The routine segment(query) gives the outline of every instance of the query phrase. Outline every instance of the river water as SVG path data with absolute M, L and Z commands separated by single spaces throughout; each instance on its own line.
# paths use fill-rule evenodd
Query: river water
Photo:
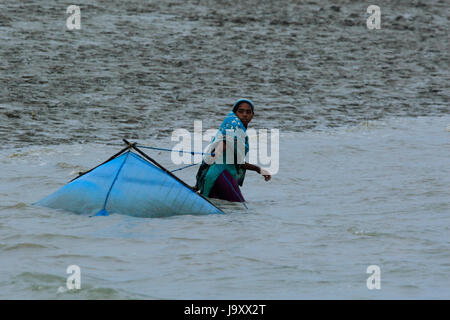
M 350 299 L 442 299 L 450 297 L 449 227 L 450 223 L 450 145 L 448 27 L 448 11 L 445 1 L 381 1 L 381 30 L 367 30 L 367 3 L 355 1 L 199 1 L 80 1 L 81 30 L 66 30 L 68 1 L 1 1 L 0 6 L 0 162 L 0 298 L 5 299 Z M 249 207 L 220 202 L 226 215 L 182 216 L 154 219 L 114 215 L 94 218 L 32 206 L 34 202 L 58 189 L 82 171 L 101 163 L 120 148 L 106 143 L 120 143 L 122 138 L 160 147 L 174 147 L 170 134 L 177 128 L 193 130 L 195 120 L 203 120 L 203 129 L 216 129 L 235 100 L 245 96 L 255 100 L 255 116 L 249 127 L 279 131 L 279 168 L 270 182 L 249 171 L 242 191 Z M 78 265 L 81 271 L 81 290 L 66 289 L 67 266 Z M 375 265 L 380 269 L 380 289 L 369 290 L 367 267 Z M 167 152 L 149 151 L 150 155 L 170 169 L 177 169 Z M 197 167 L 175 172 L 181 178 L 193 186 Z

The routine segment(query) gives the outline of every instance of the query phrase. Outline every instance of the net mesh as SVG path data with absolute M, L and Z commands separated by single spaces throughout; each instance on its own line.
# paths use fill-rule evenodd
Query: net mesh
M 40 200 L 36 204 L 42 206 L 70 211 L 75 213 L 92 215 L 110 213 L 117 213 L 140 217 L 161 217 L 188 214 L 194 215 L 223 213 L 222 211 L 158 167 L 144 159 L 138 154 L 129 151 L 121 155 L 89 172 L 64 186 L 54 193 Z

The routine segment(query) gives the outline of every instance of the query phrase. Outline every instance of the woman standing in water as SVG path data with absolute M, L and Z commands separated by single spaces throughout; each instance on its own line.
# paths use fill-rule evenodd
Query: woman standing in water
M 249 150 L 248 139 L 246 132 L 248 126 L 254 115 L 254 106 L 251 100 L 247 99 L 240 99 L 233 105 L 233 109 L 227 115 L 211 143 L 207 154 L 213 153 L 214 156 L 205 155 L 196 177 L 197 181 L 195 188 L 203 195 L 212 198 L 216 198 L 236 202 L 244 202 L 245 200 L 239 188 L 243 183 L 246 171 L 247 170 L 255 171 L 264 176 L 265 180 L 268 181 L 272 178 L 269 172 L 257 166 L 245 162 L 245 157 Z M 227 151 L 229 152 L 228 158 Z

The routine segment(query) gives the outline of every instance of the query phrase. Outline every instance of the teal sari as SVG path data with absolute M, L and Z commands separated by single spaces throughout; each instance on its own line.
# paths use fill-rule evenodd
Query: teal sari
M 245 158 L 249 150 L 248 138 L 245 127 L 241 121 L 232 110 L 230 111 L 219 128 L 217 133 L 211 142 L 204 157 L 196 177 L 197 181 L 195 188 L 200 191 L 203 196 L 209 196 L 211 190 L 216 180 L 225 169 L 237 180 L 239 185 L 243 185 L 246 170 L 240 165 L 245 163 Z M 209 154 L 213 153 L 218 145 L 222 141 L 226 142 L 226 147 L 223 151 L 222 156 L 209 165 L 207 162 L 211 159 Z

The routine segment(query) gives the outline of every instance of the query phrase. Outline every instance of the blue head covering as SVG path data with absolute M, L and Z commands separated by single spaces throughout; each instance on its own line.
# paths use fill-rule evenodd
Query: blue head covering
M 231 111 L 236 112 L 238 108 L 238 107 L 240 104 L 245 102 L 249 104 L 251 107 L 253 113 L 254 111 L 254 105 L 252 101 L 248 99 L 240 99 L 236 101 L 233 106 L 233 110 Z

